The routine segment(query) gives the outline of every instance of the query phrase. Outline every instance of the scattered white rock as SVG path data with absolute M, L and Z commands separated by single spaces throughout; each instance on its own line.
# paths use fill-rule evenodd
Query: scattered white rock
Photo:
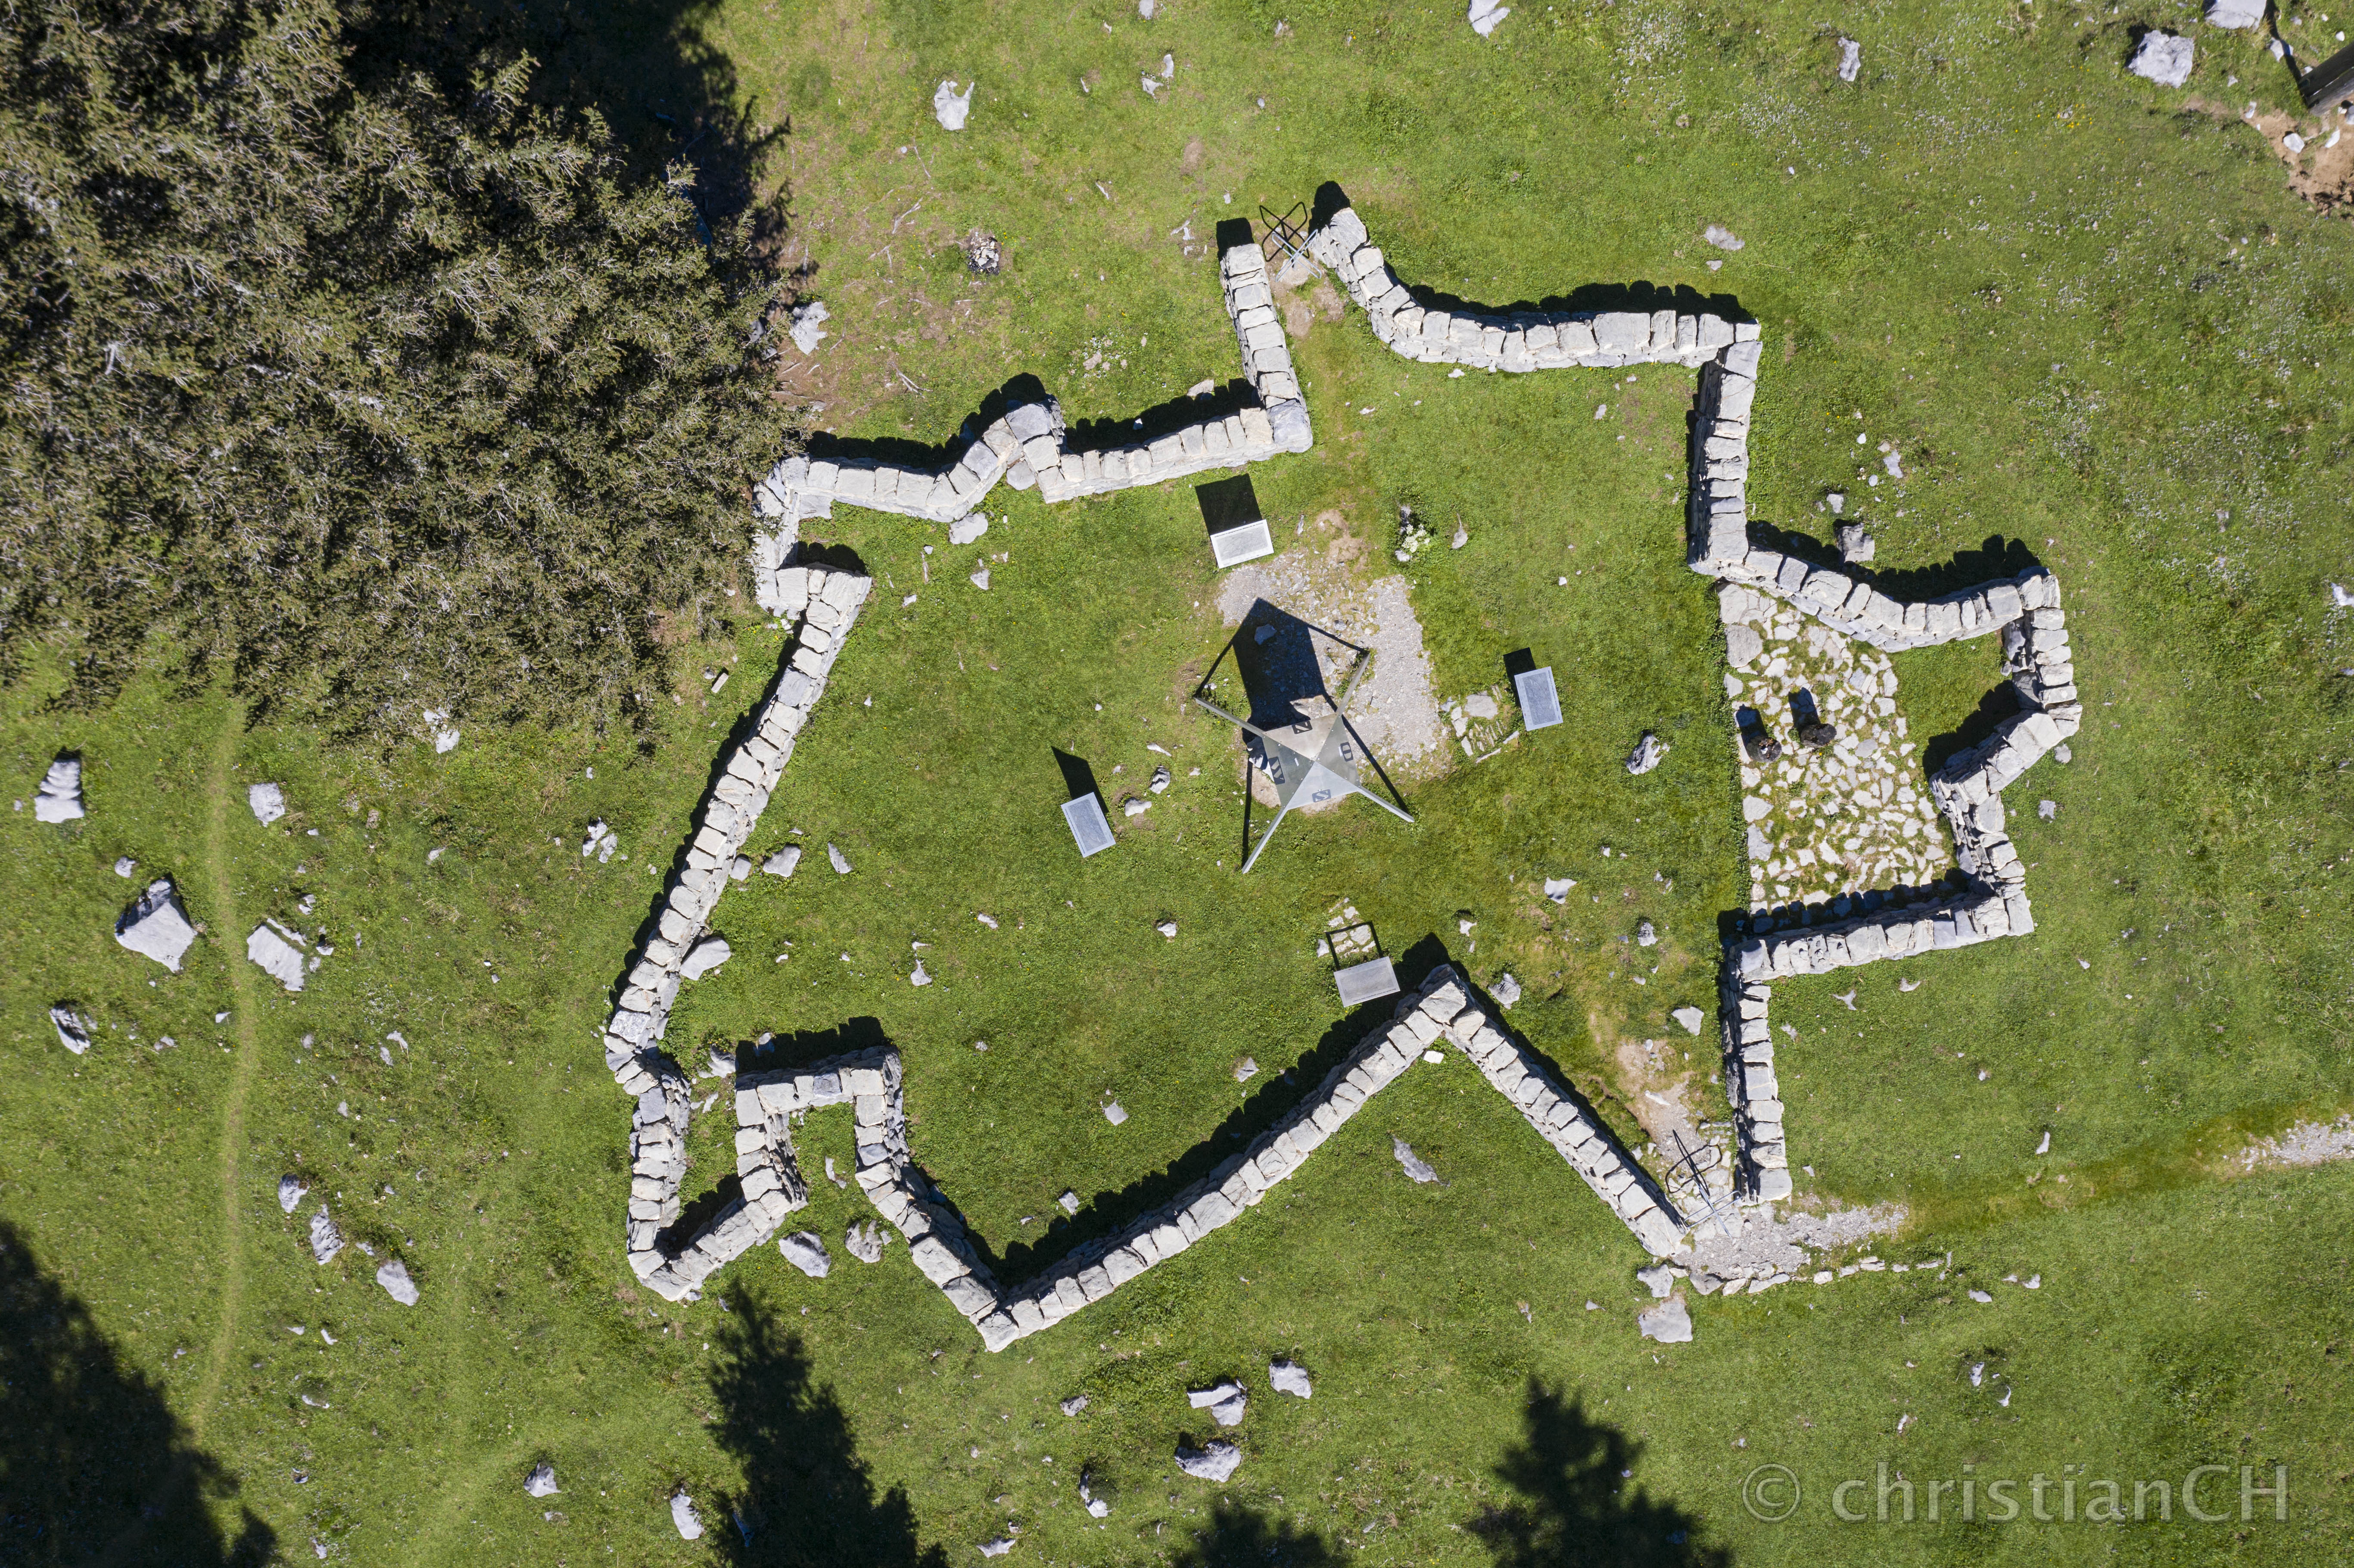
M 975 919 L 989 929 L 995 930 L 999 928 L 999 922 L 992 916 L 985 913 L 976 913 Z
M 1574 879 L 1564 877 L 1545 879 L 1543 888 L 1544 896 L 1558 905 L 1565 905 L 1567 895 L 1576 885 Z
M 673 1494 L 670 1501 L 671 1513 L 674 1526 L 681 1538 L 689 1541 L 699 1539 L 704 1532 L 704 1527 L 690 1496 L 683 1490 Z
M 1704 229 L 1702 237 L 1709 245 L 1729 252 L 1739 251 L 1744 248 L 1745 242 L 1722 225 L 1712 223 Z
M 966 127 L 972 95 L 978 80 L 967 84 L 960 95 L 957 90 L 957 83 L 952 79 L 943 79 L 936 89 L 932 101 L 935 116 L 944 130 L 958 132 Z
M 2156 30 L 2145 34 L 2128 64 L 2129 71 L 2162 86 L 2183 87 L 2193 68 L 2195 52 L 2191 39 Z
M 250 785 L 248 791 L 249 810 L 260 824 L 266 826 L 283 817 L 286 811 L 282 789 L 279 784 L 272 782 Z
M 1426 1064 L 1438 1065 L 1445 1061 L 1444 1052 L 1433 1047 L 1425 1049 L 1420 1058 Z
M 1688 1004 L 1672 1010 L 1670 1017 L 1690 1033 L 1696 1036 L 1700 1033 L 1705 1016 L 1698 1007 Z
M 277 1190 L 277 1195 L 282 1213 L 291 1214 L 309 1191 L 307 1184 L 292 1174 L 282 1176 Z
M 1469 541 L 1468 531 L 1460 522 L 1450 539 L 1450 547 L 1458 550 L 1465 547 Z
M 1014 1542 L 1011 1537 L 1001 1536 L 980 1544 L 978 1550 L 984 1558 L 993 1558 L 1006 1555 L 1013 1549 Z
M 789 336 L 800 353 L 806 356 L 814 355 L 820 343 L 829 335 L 822 324 L 830 318 L 830 312 L 822 301 L 810 301 L 797 306 L 791 312 Z
M 1150 793 L 1157 794 L 1164 792 L 1172 783 L 1172 776 L 1170 769 L 1164 765 L 1161 765 L 1156 768 L 1148 788 Z
M 423 718 L 428 728 L 432 732 L 437 754 L 445 754 L 458 747 L 461 739 L 460 730 L 448 725 L 450 715 L 448 710 L 424 710 Z
M 1241 1461 L 1241 1450 L 1234 1444 L 1222 1440 L 1214 1440 L 1198 1449 L 1181 1445 L 1175 1451 L 1175 1459 L 1180 1469 L 1186 1475 L 1215 1483 L 1223 1483 L 1229 1479 Z
M 1678 1295 L 1638 1312 L 1638 1321 L 1640 1336 L 1663 1343 L 1689 1342 L 1692 1338 L 1692 1326 L 1684 1298 Z
M 1409 1144 L 1393 1135 L 1394 1157 L 1409 1178 L 1417 1183 L 1430 1183 L 1438 1181 L 1437 1174 L 1432 1167 L 1416 1156 Z
M 87 1053 L 90 1044 L 90 1024 L 87 1020 L 63 1005 L 49 1009 L 49 1017 L 61 1044 L 72 1054 L 78 1055 Z
M 2205 12 L 2205 20 L 2211 26 L 2232 29 L 2244 29 L 2258 26 L 2263 21 L 2266 9 L 2266 0 L 2211 0 Z
M 1510 972 L 1500 974 L 1490 989 L 1490 993 L 1495 999 L 1500 1008 L 1508 1010 L 1518 1002 L 1522 994 L 1522 986 Z
M 1303 1399 L 1310 1399 L 1312 1391 L 1310 1376 L 1299 1364 L 1287 1359 L 1271 1361 L 1268 1371 L 1269 1385 L 1277 1391 L 1291 1394 Z
M 402 1260 L 394 1257 L 378 1267 L 375 1277 L 377 1283 L 396 1302 L 405 1306 L 415 1306 L 419 1299 L 419 1290 Z
M 764 873 L 784 878 L 791 878 L 804 853 L 800 845 L 790 845 L 767 857 L 760 866 Z
M 829 861 L 833 870 L 840 874 L 850 874 L 853 870 L 851 863 L 841 850 L 829 841 L 827 851 Z
M 1235 1065 L 1232 1070 L 1235 1080 L 1239 1083 L 1246 1081 L 1258 1072 L 1258 1066 L 1254 1058 L 1246 1055 L 1239 1059 Z
M 831 1258 L 821 1239 L 815 1233 L 803 1230 L 779 1239 L 777 1246 L 785 1259 L 811 1278 L 824 1278 L 830 1271 Z
M 1084 1394 L 1077 1394 L 1060 1401 L 1058 1407 L 1061 1413 L 1067 1417 L 1074 1417 L 1086 1409 L 1089 1404 L 1088 1397 Z
M 933 979 L 924 968 L 922 961 L 919 957 L 916 961 L 910 978 L 911 985 L 918 988 L 928 986 L 933 982 Z
M 600 863 L 608 863 L 618 847 L 618 836 L 609 824 L 600 819 L 591 821 L 579 850 L 583 859 L 593 853 L 598 855 Z
M 272 923 L 266 921 L 254 928 L 248 938 L 247 951 L 249 959 L 276 980 L 291 993 L 303 991 L 305 974 L 302 952 L 298 945 L 299 938 L 291 941 Z
M 559 1490 L 552 1463 L 543 1461 L 535 1467 L 526 1477 L 524 1489 L 529 1497 L 543 1498 L 558 1494 Z
M 845 1250 L 854 1258 L 864 1263 L 874 1264 L 880 1261 L 888 1240 L 887 1234 L 872 1221 L 852 1222 L 845 1234 L 844 1242 Z
M 986 514 L 970 514 L 949 524 L 948 537 L 952 546 L 967 546 L 975 542 L 988 532 L 990 524 Z
M 987 592 L 991 584 L 991 575 L 989 567 L 983 567 L 970 574 L 970 580 L 977 589 Z
M 1142 814 L 1150 810 L 1151 803 L 1139 797 L 1130 796 L 1122 802 L 1122 808 L 1125 815 L 1131 819 Z
M 2038 1155 L 2049 1154 L 2051 1144 L 2051 1134 L 2047 1128 L 2042 1134 L 2040 1141 L 2034 1152 Z
M 1862 523 L 1841 523 L 1835 527 L 1834 534 L 1843 561 L 1850 565 L 1871 564 L 1876 555 L 1876 542 Z
M 1839 41 L 1840 58 L 1838 73 L 1841 81 L 1852 83 L 1859 78 L 1861 60 L 1861 44 L 1857 41 L 1842 37 Z
M 1242 1421 L 1246 1403 L 1246 1391 L 1237 1380 L 1226 1379 L 1208 1388 L 1189 1391 L 1189 1403 L 1193 1409 L 1208 1409 L 1213 1416 L 1222 1426 L 1235 1426 Z
M 1484 37 L 1490 36 L 1494 30 L 1510 14 L 1511 8 L 1498 4 L 1493 0 L 1470 0 L 1467 19 L 1476 33 Z
M 322 1204 L 309 1222 L 309 1244 L 316 1263 L 323 1266 L 331 1262 L 346 1245 L 326 1205 Z
M 1969 1298 L 1972 1301 L 1981 1304 L 1992 1304 L 1993 1298 L 1990 1294 L 1982 1290 L 1972 1288 L 1967 1293 Z
M 1080 1201 L 1075 1192 L 1067 1190 L 1059 1195 L 1056 1201 L 1059 1206 L 1063 1208 L 1067 1214 L 1076 1214 L 1080 1205 Z
M 80 787 L 82 766 L 79 758 L 60 756 L 52 762 L 37 789 L 34 803 L 36 821 L 52 823 L 80 819 L 86 815 Z
M 689 980 L 698 980 L 726 963 L 732 955 L 732 948 L 725 938 L 711 935 L 698 942 L 687 954 L 683 961 L 681 970 L 683 978 Z
M 117 876 L 128 880 L 133 876 L 136 869 L 137 863 L 130 857 L 119 857 L 113 868 Z
M 1674 1266 L 1662 1262 L 1637 1270 L 1636 1279 L 1647 1287 L 1655 1298 L 1664 1299 L 1670 1294 L 1679 1273 Z
M 1106 1119 L 1115 1127 L 1121 1125 L 1129 1118 L 1129 1114 L 1116 1099 L 1106 1103 L 1101 1108 Z
M 1645 731 L 1641 736 L 1638 746 L 1626 759 L 1626 769 L 1631 775 L 1642 775 L 1657 768 L 1670 748 L 1652 732 Z
M 143 894 L 118 919 L 115 938 L 121 946 L 158 961 L 175 973 L 180 969 L 180 960 L 196 938 L 196 930 L 180 904 L 174 883 L 167 877 L 152 882 Z
M 1648 918 L 1638 922 L 1636 937 L 1637 945 L 1643 948 L 1649 948 L 1657 944 L 1658 938 L 1655 926 Z
M 2056 816 L 2056 803 L 2049 799 L 2039 800 L 2037 810 L 2039 819 L 2044 821 L 2053 821 Z
M 1173 939 L 1178 933 L 1177 924 L 1173 920 L 1164 919 L 1155 925 L 1154 929 L 1166 939 Z

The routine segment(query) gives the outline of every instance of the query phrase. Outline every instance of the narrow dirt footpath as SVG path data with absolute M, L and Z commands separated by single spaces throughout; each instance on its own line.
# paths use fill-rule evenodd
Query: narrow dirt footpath
M 231 702 L 205 779 L 209 808 L 204 858 L 214 932 L 228 960 L 235 1049 L 232 1072 L 223 1103 L 217 1164 L 220 1188 L 222 1235 L 218 1250 L 219 1319 L 189 1417 L 192 1440 L 200 1446 L 207 1439 L 208 1422 L 218 1401 L 241 1312 L 243 1290 L 243 1225 L 239 1194 L 242 1155 L 245 1150 L 244 1113 L 259 1060 L 253 971 L 235 948 L 245 927 L 238 909 L 228 847 L 228 832 L 233 804 L 232 765 L 245 715 L 242 703 Z

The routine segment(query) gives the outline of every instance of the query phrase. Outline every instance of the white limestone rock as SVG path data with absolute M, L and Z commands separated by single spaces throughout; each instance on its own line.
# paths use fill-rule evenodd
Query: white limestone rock
M 1517 1003 L 1522 994 L 1522 989 L 1515 978 L 1509 972 L 1501 973 L 1490 988 L 1490 993 L 1495 999 L 1500 1008 L 1508 1010 Z
M 1420 1185 L 1438 1181 L 1438 1176 L 1431 1166 L 1416 1155 L 1410 1145 L 1393 1135 L 1394 1156 L 1408 1178 Z
M 1670 1014 L 1671 1018 L 1690 1033 L 1696 1036 L 1700 1033 L 1705 1016 L 1699 1008 L 1688 1004 L 1676 1008 Z
M 1311 1398 L 1312 1388 L 1309 1374 L 1297 1363 L 1288 1360 L 1277 1360 L 1270 1362 L 1268 1372 L 1270 1386 L 1276 1390 L 1304 1399 Z
M 284 816 L 286 811 L 282 789 L 279 784 L 271 782 L 250 785 L 248 791 L 249 810 L 261 825 L 267 826 Z
M 1543 885 L 1543 895 L 1549 900 L 1558 905 L 1565 905 L 1568 892 L 1577 885 L 1573 878 L 1547 878 Z
M 1692 1325 L 1684 1298 L 1678 1295 L 1638 1312 L 1638 1321 L 1640 1337 L 1664 1343 L 1690 1342 L 1692 1338 Z
M 1087 1407 L 1089 1401 L 1085 1393 L 1068 1397 L 1059 1402 L 1058 1408 L 1066 1417 L 1075 1417 Z
M 1631 775 L 1642 775 L 1657 768 L 1670 750 L 1670 746 L 1659 740 L 1654 732 L 1645 731 L 1637 747 L 1626 759 L 1626 770 Z
M 800 1231 L 779 1239 L 777 1246 L 785 1259 L 810 1277 L 823 1278 L 830 1273 L 831 1258 L 820 1237 L 814 1232 Z
M 1189 1391 L 1189 1403 L 1193 1409 L 1206 1409 L 1220 1425 L 1231 1427 L 1239 1425 L 1244 1415 L 1247 1400 L 1246 1391 L 1237 1380 L 1226 1379 L 1208 1388 Z
M 87 1020 L 66 1007 L 57 1005 L 49 1010 L 50 1020 L 61 1044 L 72 1054 L 78 1055 L 85 1054 L 90 1047 L 90 1025 Z
M 36 820 L 42 822 L 55 823 L 83 818 L 86 814 L 80 788 L 82 765 L 79 758 L 60 755 L 52 762 L 37 791 L 34 805 Z
M 809 301 L 792 309 L 789 336 L 803 356 L 813 355 L 820 343 L 830 334 L 823 330 L 822 323 L 830 318 L 830 312 L 822 301 Z
M 559 1490 L 552 1463 L 543 1461 L 535 1467 L 526 1477 L 525 1486 L 525 1494 L 535 1499 L 557 1495 Z
M 1497 0 L 1470 0 L 1467 18 L 1473 30 L 1482 37 L 1489 37 L 1510 14 L 1511 7 L 1497 4 Z
M 2205 20 L 2210 26 L 2236 30 L 2253 28 L 2261 25 L 2266 13 L 2266 0 L 2211 0 L 2205 12 Z
M 1175 1460 L 1181 1471 L 1193 1478 L 1221 1484 L 1229 1479 L 1241 1462 L 1241 1450 L 1234 1444 L 1222 1440 L 1213 1440 L 1199 1449 L 1180 1444 L 1175 1452 Z
M 281 1177 L 276 1194 L 282 1213 L 291 1214 L 309 1191 L 307 1184 L 295 1176 L 289 1174 Z
M 967 84 L 960 95 L 957 90 L 957 83 L 951 79 L 944 79 L 937 86 L 932 101 L 935 116 L 944 130 L 953 132 L 961 131 L 967 124 L 972 94 L 977 86 L 977 80 Z
M 726 963 L 732 955 L 732 948 L 723 937 L 712 936 L 700 940 L 687 954 L 680 969 L 683 978 L 689 980 L 698 980 Z
M 804 853 L 800 845 L 790 845 L 768 856 L 761 864 L 761 869 L 765 874 L 789 879 L 793 875 Z
M 853 865 L 843 853 L 830 842 L 827 845 L 827 853 L 830 863 L 837 874 L 845 875 L 853 874 Z
M 2160 85 L 2178 88 L 2185 84 L 2195 64 L 2195 47 L 2190 38 L 2154 30 L 2144 35 L 2128 64 L 2128 71 Z
M 879 1264 L 888 1239 L 887 1234 L 873 1221 L 852 1222 L 845 1232 L 844 1249 L 854 1258 L 864 1263 Z
M 1671 1293 L 1677 1276 L 1675 1269 L 1668 1264 L 1656 1264 L 1637 1271 L 1635 1278 L 1648 1288 L 1654 1298 L 1664 1299 Z
M 347 1244 L 334 1222 L 327 1206 L 322 1204 L 309 1222 L 309 1244 L 316 1263 L 322 1266 L 329 1264 Z
M 247 941 L 248 959 L 280 982 L 288 992 L 299 992 L 304 989 L 305 972 L 302 951 L 271 923 L 266 921 L 253 929 Z
M 973 513 L 949 524 L 949 541 L 953 546 L 963 546 L 975 542 L 988 532 L 990 522 L 986 515 Z
M 1837 73 L 1841 81 L 1852 83 L 1859 78 L 1861 62 L 1861 45 L 1857 41 L 1842 37 L 1838 40 L 1840 52 L 1840 60 Z
M 674 1528 L 681 1538 L 689 1541 L 698 1540 L 704 1532 L 704 1528 L 690 1495 L 682 1491 L 673 1494 L 670 1500 L 670 1508 Z
M 419 1298 L 419 1289 L 402 1260 L 397 1257 L 385 1262 L 376 1272 L 376 1282 L 397 1302 L 404 1306 L 415 1306 Z
M 180 960 L 196 938 L 196 932 L 179 902 L 174 882 L 166 876 L 151 883 L 143 895 L 117 919 L 116 940 L 124 948 L 152 959 L 176 973 L 180 969 Z

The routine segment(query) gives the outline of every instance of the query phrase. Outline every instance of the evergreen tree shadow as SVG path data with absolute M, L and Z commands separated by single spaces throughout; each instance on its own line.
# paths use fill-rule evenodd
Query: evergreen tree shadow
M 1172 1560 L 1177 1568 L 1330 1568 L 1345 1561 L 1341 1552 L 1312 1530 L 1276 1520 L 1222 1499 L 1214 1505 L 1210 1523 Z
M 1523 1441 L 1507 1452 L 1495 1473 L 1521 1499 L 1469 1521 L 1466 1529 L 1483 1541 L 1504 1568 L 1730 1568 L 1730 1553 L 1694 1542 L 1696 1520 L 1674 1505 L 1650 1499 L 1628 1477 L 1641 1451 L 1620 1432 L 1589 1419 L 1578 1402 L 1532 1378 L 1527 1387 Z
M 276 1557 L 275 1534 L 248 1510 L 235 1540 L 225 1537 L 209 1503 L 235 1494 L 236 1485 L 213 1458 L 192 1446 L 161 1386 L 122 1361 L 83 1304 L 43 1273 L 20 1232 L 0 1221 L 0 1563 L 32 1563 L 99 1562 L 169 1563 L 188 1568 L 256 1568 Z
M 718 1446 L 739 1464 L 747 1484 L 742 1495 L 723 1495 L 705 1515 L 710 1539 L 721 1562 L 777 1568 L 946 1568 L 940 1548 L 919 1548 L 912 1507 L 903 1489 L 895 1486 L 878 1495 L 867 1467 L 858 1457 L 847 1417 L 830 1390 L 814 1384 L 799 1337 L 788 1331 L 768 1308 L 737 1291 L 729 1297 L 730 1317 L 719 1334 L 717 1366 L 710 1383 L 721 1414 L 714 1430 Z

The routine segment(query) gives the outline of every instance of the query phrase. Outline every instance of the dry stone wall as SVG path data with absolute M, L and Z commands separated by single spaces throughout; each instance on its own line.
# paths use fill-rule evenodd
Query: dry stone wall
M 1588 366 L 1606 367 L 1648 363 L 1709 364 L 1737 342 L 1754 342 L 1759 335 L 1758 325 L 1707 313 L 1564 311 L 1485 311 L 1470 307 L 1450 312 L 1419 304 L 1391 269 L 1353 209 L 1343 206 L 1309 238 L 1309 254 L 1333 270 L 1354 303 L 1366 312 L 1376 337 L 1406 358 L 1509 372 Z
M 747 738 L 731 752 L 701 810 L 681 871 L 670 886 L 604 1031 L 605 1062 L 620 1086 L 638 1100 L 631 1128 L 631 1182 L 627 1234 L 631 1266 L 652 1288 L 674 1299 L 688 1293 L 710 1272 L 766 1237 L 791 1207 L 762 1197 L 734 1202 L 673 1255 L 662 1249 L 662 1234 L 679 1218 L 689 1107 L 687 1076 L 660 1046 L 690 952 L 702 938 L 737 859 L 782 775 L 798 736 L 820 698 L 835 658 L 871 588 L 868 577 L 820 567 L 791 567 L 778 572 L 769 587 L 775 612 L 798 624 L 788 657 Z
M 1145 440 L 1099 447 L 1073 445 L 1060 405 L 1051 397 L 1015 402 L 1001 417 L 966 437 L 952 455 L 936 468 L 915 467 L 861 454 L 853 442 L 837 453 L 786 457 L 755 488 L 755 512 L 774 528 L 757 541 L 752 563 L 762 575 L 782 568 L 801 519 L 828 516 L 836 502 L 943 523 L 955 523 L 979 506 L 1000 480 L 1021 491 L 1034 488 L 1047 503 L 1155 483 L 1310 450 L 1313 431 L 1271 293 L 1264 256 L 1257 244 L 1246 240 L 1222 251 L 1219 267 L 1225 302 L 1238 340 L 1248 397 L 1244 402 Z
M 2001 790 L 2078 728 L 2083 712 L 2057 580 L 2041 567 L 1928 600 L 1900 601 L 1863 577 L 1751 544 L 1748 524 L 1749 438 L 1763 351 L 1758 326 L 1708 315 L 1439 310 L 1422 305 L 1394 274 L 1353 209 L 1342 206 L 1309 238 L 1310 256 L 1334 270 L 1380 340 L 1406 358 L 1514 372 L 1669 361 L 1701 367 L 1689 456 L 1688 565 L 1718 582 L 1723 620 L 1753 653 L 1763 641 L 1746 623 L 1762 619 L 1768 599 L 1786 603 L 1833 630 L 1888 653 L 1997 633 L 2023 711 L 1928 779 L 1929 793 L 1952 836 L 1963 885 L 1956 891 L 1893 887 L 1782 910 L 1751 910 L 1724 947 L 1720 1003 L 1726 1087 L 1735 1116 L 1744 1198 L 1765 1202 L 1790 1195 L 1787 1147 L 1767 1017 L 1772 981 L 2032 932 L 2022 863 L 2006 832 Z
M 1303 1166 L 1311 1153 L 1427 1051 L 1450 1043 L 1464 1053 L 1655 1255 L 1675 1251 L 1685 1230 L 1670 1204 L 1611 1135 L 1447 968 L 1443 966 L 1281 1119 L 1202 1180 L 1111 1234 L 1087 1243 L 1035 1278 L 1007 1287 L 994 1279 L 955 1209 L 912 1160 L 907 1142 L 899 1057 L 884 1048 L 827 1060 L 800 1070 L 738 1075 L 736 1094 L 737 1170 L 745 1195 L 679 1256 L 644 1275 L 650 1287 L 676 1299 L 725 1262 L 771 1233 L 808 1199 L 791 1144 L 791 1128 L 809 1111 L 845 1104 L 853 1108 L 858 1186 L 909 1244 L 911 1259 L 995 1351 L 1056 1323 L 1235 1221 Z M 641 1127 L 661 1124 L 666 1113 L 642 1101 Z M 664 1161 L 675 1147 L 665 1132 L 651 1146 Z

